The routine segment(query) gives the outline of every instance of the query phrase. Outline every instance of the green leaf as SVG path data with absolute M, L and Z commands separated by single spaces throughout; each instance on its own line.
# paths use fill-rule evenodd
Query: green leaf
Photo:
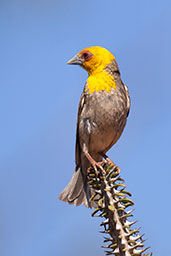
M 121 192 L 128 195 L 128 196 L 132 196 L 133 195 L 129 192 L 124 190 L 121 190 Z
M 100 211 L 100 208 L 96 208 L 92 213 L 92 215 L 91 213 L 92 217 L 99 211 Z
M 103 203 L 103 199 L 104 200 L 102 197 L 99 201 L 98 199 L 98 206 L 101 207 L 102 207 Z
M 108 205 L 108 209 L 112 211 L 116 210 L 115 209 L 115 206 L 113 205 Z

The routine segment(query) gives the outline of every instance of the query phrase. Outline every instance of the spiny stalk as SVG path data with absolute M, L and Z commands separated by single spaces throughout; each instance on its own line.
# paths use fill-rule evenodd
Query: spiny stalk
M 133 217 L 132 212 L 134 210 L 127 210 L 127 208 L 134 205 L 134 202 L 130 199 L 131 193 L 125 190 L 126 186 L 125 186 L 124 181 L 120 176 L 117 166 L 113 165 L 103 162 L 102 166 L 105 171 L 104 174 L 100 169 L 97 176 L 94 169 L 92 168 L 89 169 L 88 179 L 88 183 L 93 192 L 89 202 L 97 205 L 97 208 L 92 212 L 92 216 L 105 218 L 100 225 L 104 227 L 104 230 L 100 232 L 109 236 L 104 237 L 104 241 L 107 245 L 102 247 L 108 249 L 105 251 L 106 255 L 127 256 L 151 256 L 153 253 L 143 253 L 150 247 L 144 248 L 144 242 L 143 235 L 139 235 L 139 230 L 131 227 L 137 222 L 128 220 L 131 217 Z

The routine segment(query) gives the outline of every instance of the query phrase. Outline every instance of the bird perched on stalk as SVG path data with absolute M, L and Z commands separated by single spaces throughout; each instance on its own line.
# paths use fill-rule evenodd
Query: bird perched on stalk
M 127 86 L 123 83 L 120 77 L 120 72 L 114 56 L 105 48 L 94 46 L 85 49 L 81 51 L 70 60 L 69 59 L 68 64 L 79 65 L 88 72 L 88 77 L 83 90 L 79 104 L 77 120 L 76 143 L 76 150 L 75 157 L 76 167 L 70 182 L 69 183 L 59 196 L 60 200 L 76 205 L 84 204 L 88 207 L 94 207 L 93 202 L 90 205 L 89 200 L 92 193 L 87 182 L 87 170 L 92 165 L 96 171 L 98 167 L 102 169 L 100 163 L 104 157 L 108 161 L 112 161 L 107 157 L 106 153 L 117 141 L 120 137 L 126 124 L 126 120 L 129 113 L 130 105 L 130 100 Z

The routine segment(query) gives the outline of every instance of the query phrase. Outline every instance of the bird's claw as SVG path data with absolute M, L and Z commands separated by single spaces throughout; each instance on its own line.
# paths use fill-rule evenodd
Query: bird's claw
M 98 176 L 99 172 L 98 167 L 104 175 L 105 171 L 103 167 L 101 166 L 105 163 L 106 165 L 107 161 L 105 160 L 100 162 L 95 162 L 92 164 L 92 168 L 94 169 L 96 175 Z M 88 168 L 88 173 L 92 172 L 91 171 L 91 167 Z
M 103 161 L 101 162 L 95 162 L 97 163 L 93 164 L 93 167 L 97 176 L 99 173 L 98 169 L 96 168 L 99 168 L 102 172 L 104 175 L 105 171 L 101 164 L 103 163 Z

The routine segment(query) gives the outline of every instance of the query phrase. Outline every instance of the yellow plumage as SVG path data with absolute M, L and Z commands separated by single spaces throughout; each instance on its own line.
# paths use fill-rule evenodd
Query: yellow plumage
M 116 89 L 116 82 L 114 81 L 114 77 L 110 75 L 109 74 L 108 72 L 103 70 L 104 71 L 98 72 L 100 73 L 90 75 L 87 80 L 87 85 L 86 92 L 87 90 L 90 94 L 94 92 L 95 91 L 99 92 L 97 91 L 106 90 L 108 92 L 110 92 L 112 87 L 113 88 Z
M 106 49 L 101 47 L 95 46 L 93 47 L 85 48 L 85 49 L 80 52 L 79 52 L 78 56 L 81 56 L 83 53 L 88 51 L 92 53 L 92 58 L 88 61 L 84 63 L 83 68 L 88 72 L 89 76 L 87 80 L 87 86 L 86 91 L 90 92 L 88 93 L 92 93 L 95 91 L 99 92 L 97 91 L 105 90 L 110 93 L 112 87 L 113 88 L 116 89 L 116 82 L 114 81 L 114 77 L 108 73 L 105 69 L 107 65 L 111 64 L 115 59 L 115 58 L 112 53 L 111 53 Z

